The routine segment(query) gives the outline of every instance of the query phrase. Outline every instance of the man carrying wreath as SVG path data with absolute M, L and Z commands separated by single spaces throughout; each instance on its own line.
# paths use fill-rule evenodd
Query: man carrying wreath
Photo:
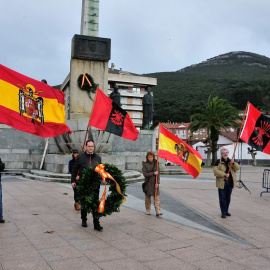
M 85 146 L 85 152 L 79 154 L 76 160 L 72 170 L 71 179 L 71 184 L 74 189 L 77 185 L 76 181 L 76 177 L 79 173 L 81 180 L 82 178 L 82 174 L 84 169 L 89 167 L 93 167 L 94 168 L 99 164 L 101 164 L 101 157 L 97 155 L 94 153 L 95 147 L 94 142 L 91 140 L 87 140 Z M 100 226 L 99 219 L 95 217 L 97 212 L 98 212 L 98 209 L 92 209 L 93 221 L 94 225 L 94 229 L 100 231 L 104 228 Z M 83 208 L 83 205 L 81 205 L 81 211 L 82 227 L 87 227 L 87 210 Z M 93 193 L 95 194 L 95 200 L 99 201 L 99 193 L 100 185 L 99 183 L 98 188 L 93 189 Z

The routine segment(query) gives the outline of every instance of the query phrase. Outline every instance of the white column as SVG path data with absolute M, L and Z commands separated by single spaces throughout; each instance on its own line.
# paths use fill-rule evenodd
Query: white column
M 98 37 L 99 35 L 99 0 L 83 0 L 82 3 L 82 7 L 81 26 L 81 35 L 91 36 Z

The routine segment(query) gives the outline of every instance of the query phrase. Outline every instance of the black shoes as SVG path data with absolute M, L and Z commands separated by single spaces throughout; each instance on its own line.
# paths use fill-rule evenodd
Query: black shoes
M 94 220 L 94 229 L 98 231 L 99 231 L 103 230 L 103 228 L 100 224 L 98 220 Z M 86 220 L 82 220 L 82 227 L 88 227 Z
M 88 226 L 86 221 L 82 220 L 82 227 L 87 227 Z
M 103 228 L 100 224 L 98 220 L 94 220 L 93 223 L 94 221 L 94 229 L 98 231 L 102 231 L 103 229 Z
M 5 220 L 4 219 L 0 219 L 0 223 L 5 223 Z
M 225 217 L 230 216 L 232 215 L 228 212 L 225 214 L 221 214 L 221 218 L 227 218 Z

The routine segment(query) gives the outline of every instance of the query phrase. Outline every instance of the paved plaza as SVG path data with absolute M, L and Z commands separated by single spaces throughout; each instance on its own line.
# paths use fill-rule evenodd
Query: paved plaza
M 17 176 L 2 176 L 3 199 L 5 224 L 0 224 L 0 270 L 42 270 L 53 269 L 57 270 L 94 269 L 111 270 L 115 269 L 196 270 L 259 270 L 270 269 L 270 193 L 264 193 L 261 198 L 263 167 L 242 166 L 240 178 L 250 190 L 251 194 L 243 188 L 236 188 L 233 192 L 230 210 L 232 216 L 221 220 L 219 207 L 217 190 L 215 186 L 215 178 L 210 168 L 205 168 L 195 181 L 190 175 L 161 175 L 161 205 L 163 217 L 156 217 L 153 206 L 151 216 L 145 215 L 144 204 L 144 195 L 141 189 L 141 183 L 131 183 L 127 188 L 127 200 L 121 207 L 119 212 L 100 219 L 101 224 L 104 228 L 102 232 L 94 231 L 90 215 L 87 228 L 81 227 L 80 213 L 75 211 L 73 207 L 73 191 L 68 184 L 55 183 L 30 180 Z

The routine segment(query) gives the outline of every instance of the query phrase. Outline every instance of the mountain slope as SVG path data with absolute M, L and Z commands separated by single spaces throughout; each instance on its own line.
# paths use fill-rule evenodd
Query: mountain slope
M 175 122 L 190 122 L 190 116 L 202 103 L 202 101 L 206 101 L 209 95 L 225 98 L 233 105 L 239 109 L 243 110 L 248 100 L 255 106 L 269 111 L 270 91 L 270 58 L 253 53 L 245 52 L 232 52 L 214 57 L 199 64 L 193 65 L 174 72 L 166 72 L 146 74 L 143 75 L 157 78 L 158 84 L 154 89 L 154 104 L 155 108 L 154 117 L 155 122 L 159 121 L 164 122 L 168 121 Z

